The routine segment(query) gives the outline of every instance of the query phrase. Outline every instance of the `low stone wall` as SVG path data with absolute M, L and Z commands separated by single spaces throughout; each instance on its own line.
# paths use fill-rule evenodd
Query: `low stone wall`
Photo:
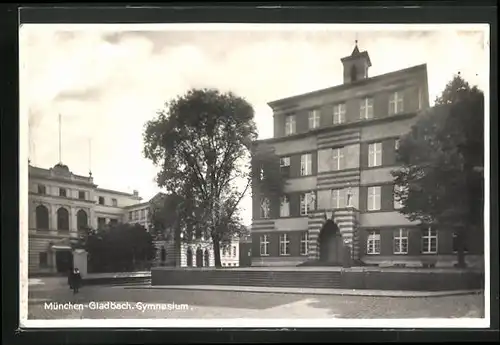
M 387 290 L 430 291 L 484 289 L 484 273 L 477 271 L 469 271 L 453 269 L 387 269 L 377 268 L 371 269 L 361 268 L 312 270 L 307 268 L 301 268 L 282 270 L 272 268 L 268 270 L 247 268 L 236 269 L 215 269 L 211 268 L 197 269 L 153 268 L 151 272 L 151 285 L 217 285 L 287 287 L 308 288 L 331 288 L 354 289 Z
M 350 269 L 341 271 L 340 285 L 345 289 L 395 290 L 412 291 L 432 291 L 455 290 L 484 289 L 484 274 L 481 272 L 468 271 L 431 269 L 427 270 L 386 270 L 382 269 L 376 270 L 356 270 Z

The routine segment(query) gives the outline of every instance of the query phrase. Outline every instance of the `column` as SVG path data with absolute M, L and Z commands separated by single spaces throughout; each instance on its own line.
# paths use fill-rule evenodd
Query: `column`
M 89 217 L 89 226 L 93 229 L 97 229 L 97 218 L 95 212 L 96 211 L 92 208 L 91 207 L 88 211 Z
M 71 207 L 70 208 L 70 213 L 69 211 L 70 217 L 70 230 L 69 228 L 70 233 L 72 232 L 76 232 L 77 230 L 77 224 L 75 208 Z
M 50 220 L 49 222 L 50 230 L 57 230 L 57 205 L 51 204 L 49 206 Z

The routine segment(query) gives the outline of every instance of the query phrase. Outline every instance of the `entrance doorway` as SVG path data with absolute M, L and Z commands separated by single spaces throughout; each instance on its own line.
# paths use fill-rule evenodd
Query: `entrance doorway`
M 319 256 L 319 261 L 324 264 L 329 265 L 342 265 L 343 251 L 343 243 L 341 234 L 337 225 L 331 220 L 327 220 L 323 226 L 321 230 L 318 238 Z
M 67 274 L 69 271 L 73 269 L 73 255 L 71 250 L 57 250 L 55 254 L 56 258 L 56 269 L 58 273 L 62 273 Z
M 196 252 L 196 266 L 199 267 L 203 267 L 203 252 L 201 248 L 198 248 Z

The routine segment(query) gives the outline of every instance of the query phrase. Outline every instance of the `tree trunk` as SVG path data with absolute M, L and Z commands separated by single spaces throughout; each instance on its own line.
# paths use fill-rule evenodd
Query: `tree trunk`
M 220 243 L 219 239 L 214 236 L 215 237 L 212 237 L 213 246 L 215 265 L 215 267 L 218 268 L 222 267 L 220 253 Z
M 457 232 L 457 267 L 460 268 L 464 268 L 466 267 L 465 256 L 464 245 L 465 247 L 465 240 L 464 235 L 465 229 L 462 227 L 460 227 Z

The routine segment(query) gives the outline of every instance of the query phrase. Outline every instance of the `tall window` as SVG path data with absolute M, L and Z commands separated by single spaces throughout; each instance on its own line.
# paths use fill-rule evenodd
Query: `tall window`
M 68 210 L 62 207 L 57 210 L 57 226 L 58 230 L 69 230 L 69 214 Z
M 270 203 L 268 198 L 264 197 L 262 199 L 261 197 L 260 210 L 260 218 L 269 218 L 270 216 Z
M 403 206 L 402 202 L 400 200 L 397 196 L 396 193 L 401 193 L 404 189 L 404 187 L 398 185 L 394 185 L 394 206 L 393 204 L 395 210 L 402 208 Z
M 232 254 L 233 252 L 233 257 L 236 257 L 237 253 L 237 247 L 235 246 L 233 246 L 233 250 Z
M 423 231 L 422 242 L 422 253 L 425 254 L 436 254 L 437 252 L 438 239 L 437 232 L 436 230 L 429 227 Z
M 301 156 L 301 176 L 305 176 L 313 174 L 312 173 L 312 154 L 304 154 L 302 155 Z
M 112 199 L 112 206 L 116 207 L 117 205 L 118 207 L 117 199 L 113 198 Z
M 309 238 L 308 231 L 304 231 L 301 236 L 300 247 L 300 255 L 308 255 L 308 250 Z
M 342 103 L 334 106 L 333 115 L 333 123 L 336 124 L 340 124 L 345 122 L 346 108 L 344 103 Z
M 87 213 L 83 210 L 79 210 L 77 213 L 77 229 L 80 230 L 86 229 L 88 226 L 88 218 Z
M 285 195 L 281 198 L 280 209 L 280 217 L 289 217 L 290 215 L 290 208 L 289 197 Z
M 368 194 L 367 207 L 369 211 L 381 210 L 381 188 L 380 186 L 376 186 L 374 187 L 368 187 Z
M 64 188 L 59 188 L 59 196 L 64 197 L 68 196 L 67 195 L 67 190 Z
M 380 254 L 381 241 L 380 236 L 380 232 L 378 231 L 371 231 L 368 233 L 367 242 L 367 254 Z
M 285 135 L 290 135 L 295 134 L 296 130 L 296 123 L 295 116 L 293 115 L 287 115 L 285 118 Z
M 263 235 L 261 236 L 260 237 L 260 256 L 268 256 L 269 254 L 269 244 L 268 235 Z
M 308 193 L 304 193 L 300 195 L 300 214 L 303 215 L 308 215 L 311 211 L 315 209 L 315 205 L 316 201 L 315 194 L 314 192 L 310 192 Z
M 99 229 L 103 229 L 106 225 L 106 218 L 102 217 L 98 217 L 98 227 Z
M 83 200 L 85 200 L 85 192 L 83 191 L 78 191 L 78 199 Z
M 401 92 L 395 92 L 390 95 L 389 102 L 389 115 L 392 115 L 401 113 L 404 111 L 403 104 L 404 104 L 403 99 L 403 93 Z
M 332 208 L 336 209 L 345 207 L 345 200 L 344 191 L 340 189 L 336 189 L 331 191 L 332 203 Z
M 289 177 L 290 175 L 290 157 L 281 157 L 280 160 L 280 170 L 283 176 L 285 177 Z
M 134 212 L 134 220 L 138 220 L 139 218 L 139 212 L 140 211 L 136 210 Z
M 36 228 L 42 230 L 48 230 L 49 228 L 49 213 L 47 208 L 43 205 L 40 205 L 36 207 Z
M 280 235 L 280 250 L 279 254 L 282 255 L 288 255 L 290 254 L 289 247 L 290 242 L 287 234 L 286 233 Z
M 315 109 L 314 110 L 310 110 L 308 114 L 309 128 L 310 129 L 314 129 L 319 127 L 320 123 L 320 114 L 319 110 Z
M 39 184 L 38 187 L 38 194 L 45 195 L 46 193 L 46 186 L 42 185 Z
M 382 164 L 382 143 L 371 143 L 373 144 L 369 144 L 369 153 L 368 166 L 370 167 L 374 167 L 381 166 Z
M 360 118 L 363 119 L 369 119 L 373 118 L 373 98 L 366 98 L 360 101 Z
M 343 148 L 335 148 L 337 149 L 332 149 L 333 159 L 333 170 L 335 171 L 343 170 L 344 160 Z
M 98 202 L 100 205 L 104 205 L 105 203 L 105 199 L 104 197 L 100 197 L 98 198 Z
M 394 254 L 407 254 L 408 252 L 408 230 L 404 229 L 400 229 L 394 232 Z

